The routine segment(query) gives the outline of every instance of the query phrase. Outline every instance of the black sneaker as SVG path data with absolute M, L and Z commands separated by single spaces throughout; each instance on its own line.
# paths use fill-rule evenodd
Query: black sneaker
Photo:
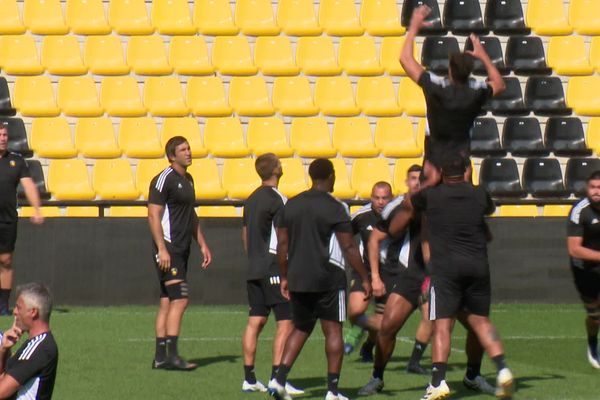
M 169 357 L 165 362 L 166 364 L 165 368 L 169 370 L 187 371 L 191 371 L 197 368 L 198 366 L 197 364 L 189 362 L 178 356 L 173 357 Z
M 155 358 L 152 363 L 152 369 L 166 369 L 167 365 L 167 361 L 165 360 L 161 361 L 157 361 Z
M 361 346 L 360 353 L 361 361 L 365 363 L 372 363 L 374 360 L 372 350 L 373 352 L 373 348 L 370 346 L 367 347 L 367 343 L 366 342 Z
M 429 372 L 420 365 L 421 364 L 415 363 L 410 363 L 407 365 L 406 372 L 408 373 L 421 375 L 425 375 Z

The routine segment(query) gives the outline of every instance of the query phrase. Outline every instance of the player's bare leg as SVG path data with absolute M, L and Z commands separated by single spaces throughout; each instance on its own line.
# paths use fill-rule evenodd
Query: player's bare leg
M 359 291 L 350 292 L 348 304 L 348 318 L 352 325 L 352 327 L 346 335 L 344 339 L 344 350 L 345 354 L 352 353 L 362 338 L 365 330 L 369 332 L 369 337 L 374 337 L 379 329 L 381 324 L 381 316 L 377 314 L 370 316 L 366 315 L 370 302 L 364 298 L 364 293 Z
M 588 348 L 587 352 L 588 360 L 593 367 L 600 370 L 600 358 L 597 347 L 598 339 L 597 339 L 600 326 L 600 301 L 595 301 L 597 302 L 585 303 L 584 305 L 588 314 L 585 321 L 587 335 L 588 337 Z
M 267 317 L 263 316 L 249 316 L 245 330 L 242 339 L 242 347 L 244 359 L 244 367 L 245 379 L 242 388 L 243 391 L 266 391 L 265 387 L 257 381 L 254 370 L 255 360 L 258 338 L 264 327 L 267 322 Z
M 178 347 L 177 345 L 181 327 L 181 323 L 183 316 L 188 304 L 187 291 L 187 287 L 184 281 L 180 280 L 165 281 L 165 286 L 168 292 L 174 288 L 178 288 L 180 294 L 179 298 L 173 298 L 169 300 L 169 306 L 166 318 L 166 334 L 167 356 L 167 369 L 182 370 L 191 370 L 196 368 L 197 364 L 188 362 L 181 358 L 178 353 Z M 185 297 L 181 297 L 185 289 Z
M 12 286 L 13 280 L 12 257 L 12 253 L 2 253 L 0 256 L 0 315 L 12 315 L 9 309 L 9 299 L 10 293 Z
M 338 386 L 340 374 L 342 366 L 343 356 L 343 346 L 342 323 L 337 321 L 321 320 L 321 327 L 325 337 L 325 348 L 327 360 L 327 377 L 328 393 L 330 393 L 334 396 L 338 396 Z
M 421 304 L 421 318 L 415 334 L 415 342 L 412 353 L 407 366 L 407 372 L 418 374 L 426 374 L 427 372 L 420 364 L 424 351 L 425 351 L 433 333 L 433 323 L 429 319 L 429 302 L 426 301 Z

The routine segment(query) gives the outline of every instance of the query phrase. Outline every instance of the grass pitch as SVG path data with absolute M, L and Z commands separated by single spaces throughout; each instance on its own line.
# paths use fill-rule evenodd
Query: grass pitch
M 181 355 L 200 364 L 200 368 L 192 372 L 155 371 L 150 368 L 154 350 L 153 324 L 155 307 L 116 307 L 108 308 L 57 307 L 52 317 L 53 331 L 59 346 L 60 358 L 54 398 L 62 400 L 77 399 L 242 399 L 255 400 L 269 398 L 266 394 L 245 394 L 241 392 L 243 373 L 241 351 L 241 337 L 246 321 L 246 308 L 242 306 L 226 307 L 194 307 L 187 309 L 179 346 Z M 505 344 L 507 360 L 517 379 L 516 399 L 573 400 L 599 399 L 597 384 L 600 372 L 591 368 L 586 359 L 586 337 L 584 327 L 584 311 L 580 305 L 548 305 L 510 304 L 493 307 L 492 319 L 498 328 Z M 395 352 L 386 372 L 384 391 L 371 399 L 420 399 L 430 376 L 407 375 L 404 371 L 412 346 L 417 319 L 415 314 L 400 333 Z M 316 329 L 290 373 L 290 381 L 307 392 L 298 399 L 323 399 L 326 391 L 326 369 L 323 337 L 320 329 Z M 463 387 L 462 382 L 466 360 L 464 350 L 465 331 L 457 326 L 453 340 L 447 381 L 453 393 L 451 398 L 491 399 L 491 396 L 474 394 Z M 356 392 L 370 377 L 371 365 L 359 363 L 357 353 L 345 357 L 340 385 L 341 393 L 356 399 Z M 270 375 L 273 322 L 269 322 L 260 339 L 256 365 L 257 378 L 266 384 Z M 493 364 L 485 357 L 482 372 L 492 383 L 495 376 Z M 0 329 L 6 329 L 10 324 L 10 318 L 1 318 Z M 423 365 L 430 367 L 430 347 L 425 354 Z

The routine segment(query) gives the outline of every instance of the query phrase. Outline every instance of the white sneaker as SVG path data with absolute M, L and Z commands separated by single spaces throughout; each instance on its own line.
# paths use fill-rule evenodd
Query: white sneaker
M 600 363 L 598 359 L 593 356 L 588 345 L 587 350 L 587 357 L 589 362 L 592 366 L 592 367 L 596 369 L 600 369 Z
M 292 398 L 287 392 L 284 386 L 280 385 L 276 380 L 277 379 L 272 379 L 268 384 L 268 393 L 277 400 L 292 400 Z
M 259 381 L 257 381 L 253 384 L 248 383 L 245 379 L 242 386 L 242 391 L 245 392 L 266 392 L 267 388 Z
M 448 398 L 450 394 L 450 390 L 444 379 L 439 386 L 435 387 L 430 384 L 427 388 L 425 394 L 421 400 L 440 400 Z
M 474 391 L 487 394 L 495 395 L 495 388 L 487 382 L 487 380 L 483 376 L 479 375 L 473 379 L 469 379 L 466 375 L 463 380 L 464 386 Z
M 285 389 L 287 392 L 289 394 L 293 396 L 296 395 L 301 395 L 305 393 L 305 391 L 301 389 L 299 389 L 293 386 L 290 382 L 286 382 Z
M 349 400 L 349 399 L 340 393 L 338 392 L 337 396 L 330 391 L 328 391 L 325 397 L 325 400 Z
M 497 378 L 497 382 L 495 394 L 496 398 L 510 398 L 514 392 L 515 388 L 514 387 L 514 381 L 513 376 L 511 372 L 508 368 L 504 368 L 499 371 Z

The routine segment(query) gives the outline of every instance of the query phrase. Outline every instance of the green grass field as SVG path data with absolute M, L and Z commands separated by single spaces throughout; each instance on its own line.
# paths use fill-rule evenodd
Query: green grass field
M 240 391 L 243 378 L 240 337 L 246 321 L 245 306 L 231 307 L 191 307 L 185 316 L 180 349 L 181 355 L 200 363 L 200 368 L 192 372 L 153 371 L 150 367 L 154 349 L 153 326 L 155 307 L 117 307 L 107 308 L 57 307 L 52 318 L 53 331 L 59 345 L 60 360 L 54 398 L 62 400 L 75 399 L 267 399 L 267 394 L 245 394 Z M 491 317 L 499 329 L 505 344 L 508 363 L 516 376 L 518 391 L 514 399 L 599 399 L 597 384 L 600 373 L 588 365 L 585 355 L 584 311 L 579 305 L 544 305 L 513 304 L 495 306 Z M 407 375 L 404 370 L 412 345 L 417 320 L 414 316 L 399 334 L 399 340 L 385 377 L 386 387 L 383 393 L 372 399 L 419 399 L 428 381 L 428 376 Z M 297 386 L 305 389 L 307 394 L 299 399 L 324 399 L 326 374 L 323 335 L 316 329 L 290 374 L 290 380 Z M 453 392 L 452 398 L 487 399 L 491 396 L 476 395 L 463 388 L 461 381 L 464 373 L 465 355 L 463 351 L 465 332 L 460 327 L 455 333 L 447 380 Z M 356 391 L 370 378 L 371 366 L 357 361 L 357 354 L 345 357 L 340 386 L 341 392 L 352 398 L 356 397 Z M 274 327 L 271 321 L 261 337 L 256 366 L 258 379 L 266 383 L 270 370 L 270 350 Z M 495 372 L 491 362 L 485 358 L 482 372 L 492 381 Z M 0 328 L 5 329 L 11 323 L 8 317 L 0 320 Z M 429 348 L 425 354 L 424 365 L 430 367 Z

